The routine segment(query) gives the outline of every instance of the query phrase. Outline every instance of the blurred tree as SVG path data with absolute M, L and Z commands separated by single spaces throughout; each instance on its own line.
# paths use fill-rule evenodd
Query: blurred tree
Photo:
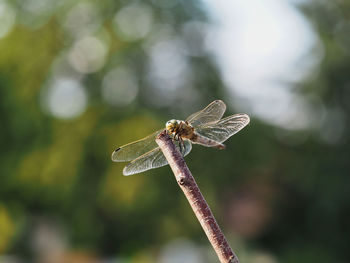
M 103 258 L 129 257 L 134 262 L 152 262 L 166 241 L 182 236 L 196 240 L 200 244 L 207 244 L 206 239 L 172 177 L 167 167 L 126 178 L 121 173 L 124 164 L 111 163 L 109 155 L 116 147 L 142 137 L 164 126 L 165 121 L 173 117 L 183 118 L 217 98 L 225 99 L 228 95 L 211 53 L 205 47 L 209 19 L 202 3 L 198 1 L 70 1 L 10 1 L 0 0 L 0 175 L 0 253 L 34 261 L 40 259 L 40 252 L 49 247 L 51 252 L 95 260 L 90 254 Z M 350 260 L 347 250 L 349 239 L 350 202 L 347 188 L 349 184 L 349 88 L 350 48 L 349 3 L 345 1 L 325 2 L 312 1 L 301 3 L 300 8 L 313 23 L 322 43 L 324 56 L 319 71 L 301 83 L 303 96 L 318 96 L 322 103 L 321 125 L 313 130 L 289 131 L 255 119 L 248 128 L 228 141 L 226 151 L 196 147 L 186 160 L 219 221 L 234 239 L 235 244 L 242 243 L 242 255 L 245 250 L 252 254 L 244 262 L 257 262 L 252 251 L 256 248 L 268 251 L 280 262 L 345 262 Z

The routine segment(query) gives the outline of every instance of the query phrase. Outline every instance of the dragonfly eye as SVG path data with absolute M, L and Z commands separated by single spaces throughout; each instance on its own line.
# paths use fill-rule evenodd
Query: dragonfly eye
M 178 123 L 177 120 L 173 119 L 166 122 L 166 128 L 169 132 L 173 132 L 176 128 Z

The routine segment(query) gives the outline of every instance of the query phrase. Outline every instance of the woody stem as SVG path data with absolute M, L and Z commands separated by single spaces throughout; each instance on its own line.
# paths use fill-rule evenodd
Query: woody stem
M 209 240 L 215 251 L 221 263 L 239 263 L 238 258 L 232 250 L 216 221 L 196 182 L 185 162 L 183 157 L 165 131 L 157 135 L 156 141 L 166 158 L 171 168 L 180 187 L 184 193 Z

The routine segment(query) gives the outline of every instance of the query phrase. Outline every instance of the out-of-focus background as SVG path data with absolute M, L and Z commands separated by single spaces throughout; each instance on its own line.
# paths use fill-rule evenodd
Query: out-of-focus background
M 350 1 L 276 0 L 150 0 L 144 1 L 0 0 L 0 263 L 38 262 L 51 263 L 66 262 L 171 263 L 175 262 L 206 263 L 219 262 L 174 178 L 168 166 L 129 177 L 122 176 L 123 163 L 112 163 L 109 156 L 116 147 L 143 137 L 160 128 L 171 118 L 183 119 L 217 98 L 227 102 L 227 114 L 242 112 L 251 115 L 251 124 L 228 141 L 225 151 L 195 146 L 186 160 L 231 245 L 243 263 L 314 262 L 350 262 L 349 250 L 350 236 L 350 152 L 349 129 L 350 93 Z

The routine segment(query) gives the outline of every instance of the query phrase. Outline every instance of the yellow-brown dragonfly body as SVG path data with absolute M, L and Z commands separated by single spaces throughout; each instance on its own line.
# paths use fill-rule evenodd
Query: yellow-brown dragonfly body
M 244 114 L 237 114 L 221 119 L 226 109 L 225 103 L 220 100 L 215 100 L 202 110 L 191 115 L 184 121 L 172 119 L 166 123 L 166 129 L 168 133 L 173 139 L 180 152 L 185 156 L 191 151 L 192 147 L 191 143 L 198 144 L 209 147 L 213 147 L 221 149 L 225 148 L 223 142 L 246 126 L 250 120 L 248 115 Z M 129 175 L 142 172 L 151 169 L 163 166 L 168 164 L 163 154 L 155 141 L 156 136 L 163 130 L 160 130 L 142 139 L 125 145 L 116 149 L 112 154 L 112 160 L 116 162 L 131 161 L 123 170 L 123 175 Z
M 180 141 L 180 148 L 182 143 L 183 139 L 187 139 L 193 142 L 194 143 L 201 144 L 201 145 L 223 149 L 226 147 L 222 144 L 210 139 L 203 136 L 195 132 L 195 129 L 186 121 L 172 119 L 166 123 L 166 129 L 169 134 L 174 136 L 174 139 Z

